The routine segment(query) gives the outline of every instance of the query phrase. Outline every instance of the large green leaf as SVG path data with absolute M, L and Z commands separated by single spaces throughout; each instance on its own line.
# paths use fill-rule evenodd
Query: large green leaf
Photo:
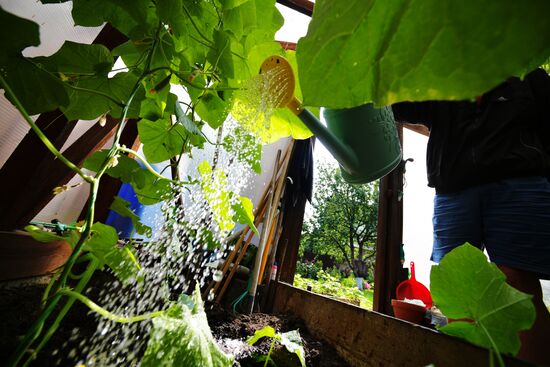
M 84 119 L 89 120 L 94 119 L 106 113 L 116 118 L 121 118 L 124 106 L 128 101 L 132 90 L 138 81 L 138 78 L 134 73 L 117 73 L 114 77 L 110 78 L 103 76 L 98 76 L 79 79 L 72 83 L 75 88 L 66 87 L 70 94 L 70 104 L 66 107 L 62 108 L 62 110 L 69 120 Z M 137 118 L 139 115 L 141 101 L 144 97 L 144 90 L 141 86 L 134 97 L 126 118 Z
M 195 1 L 173 0 L 159 0 L 157 3 L 157 11 L 159 18 L 169 25 L 174 38 L 175 47 L 178 52 L 183 52 L 191 65 L 195 62 L 202 64 L 204 63 L 204 58 L 211 46 L 212 40 L 212 33 L 218 26 L 219 20 L 215 1 Z
M 234 221 L 239 223 L 248 225 L 258 236 L 260 235 L 255 225 L 254 226 L 253 203 L 249 198 L 240 196 L 237 199 L 236 203 L 232 204 L 232 208 L 234 212 L 233 219 Z
M 33 59 L 36 62 L 42 64 L 47 71 L 58 74 L 62 78 L 68 78 L 88 77 L 95 74 L 106 76 L 111 71 L 113 64 L 113 58 L 110 52 L 105 46 L 97 44 L 82 44 L 69 41 L 66 41 L 56 53 L 48 57 L 40 57 Z
M 218 224 L 221 231 L 230 231 L 234 226 L 236 222 L 247 225 L 256 233 L 258 232 L 254 224 L 253 205 L 250 199 L 240 196 L 229 190 L 226 174 L 220 169 L 213 170 L 208 161 L 204 161 L 198 166 L 198 171 L 200 175 L 200 184 L 203 194 L 211 209 L 214 219 Z
M 184 153 L 183 148 L 188 138 L 185 128 L 179 124 L 173 124 L 167 119 L 162 119 L 155 121 L 151 121 L 143 118 L 138 124 L 138 131 L 140 139 L 143 144 L 143 150 L 148 161 L 153 163 L 157 163 L 165 161 L 180 154 Z
M 164 200 L 172 193 L 171 185 L 169 180 L 160 179 L 146 169 L 140 167 L 136 161 L 124 155 L 118 155 L 118 165 L 108 168 L 106 173 L 112 177 L 116 178 L 120 178 L 123 182 L 131 184 L 140 202 L 145 205 L 150 205 L 155 204 Z M 84 162 L 83 167 L 96 172 L 100 169 L 107 156 L 108 150 L 102 150 L 95 153 Z
M 174 93 L 169 93 L 166 99 L 166 102 L 160 102 L 157 100 L 150 98 L 146 98 L 142 100 L 140 108 L 140 117 L 153 121 L 164 118 L 167 118 L 171 115 L 176 114 L 173 107 L 177 101 L 177 97 Z
M 219 75 L 226 79 L 237 79 L 247 77 L 249 72 L 245 57 L 245 51 L 243 45 L 229 32 L 221 30 L 215 30 L 213 36 L 214 46 L 207 55 L 207 58 L 210 63 L 219 73 Z
M 90 252 L 98 258 L 102 265 L 106 265 L 113 270 L 113 271 L 120 280 L 126 282 L 134 279 L 139 269 L 139 266 L 133 253 L 126 246 L 118 248 L 118 236 L 115 228 L 98 222 L 93 224 L 90 237 L 85 243 L 83 249 Z
M 475 344 L 488 348 L 494 349 L 498 352 L 516 354 L 520 347 L 518 332 L 530 328 L 535 318 L 535 309 L 530 295 L 520 292 L 506 283 L 506 277 L 493 263 L 489 263 L 482 252 L 469 244 L 465 244 L 449 252 L 438 266 L 432 266 L 430 281 L 432 295 L 435 303 L 447 317 L 455 319 L 468 319 L 472 321 L 457 321 L 444 326 L 440 330 L 451 335 L 461 337 Z
M 152 228 L 140 222 L 140 217 L 134 213 L 130 207 L 130 202 L 118 196 L 116 196 L 111 204 L 110 209 L 122 216 L 130 219 L 137 233 L 151 237 L 152 235 Z
M 145 99 L 141 102 L 140 111 L 140 117 L 146 118 L 152 121 L 155 121 L 163 117 L 169 100 L 172 100 L 170 90 L 172 74 L 165 71 L 161 71 L 147 77 L 142 81 L 145 91 Z
M 305 352 L 302 344 L 302 340 L 298 330 L 292 330 L 287 332 L 280 334 L 280 341 L 283 346 L 291 353 L 293 353 L 297 355 L 300 361 L 302 367 L 306 367 L 305 358 Z
M 262 145 L 254 136 L 248 133 L 243 128 L 236 128 L 233 133 L 226 136 L 223 143 L 225 149 L 235 157 L 239 161 L 247 163 L 256 173 L 261 174 L 261 163 Z
M 233 215 L 231 207 L 231 193 L 227 187 L 227 178 L 222 170 L 218 169 L 214 171 L 207 161 L 203 161 L 198 167 L 198 171 L 200 175 L 200 185 L 205 198 L 208 203 L 213 214 L 214 219 L 217 223 L 221 231 L 230 231 L 234 226 Z
M 230 99 L 222 99 L 218 93 L 214 91 L 206 89 L 189 88 L 188 92 L 194 104 L 195 111 L 201 119 L 207 122 L 211 127 L 215 129 L 221 126 L 225 121 L 230 110 L 232 102 Z M 194 80 L 194 84 L 205 88 L 208 82 L 203 76 L 199 76 Z
M 175 366 L 227 367 L 233 366 L 233 358 L 222 351 L 217 345 L 211 332 L 200 295 L 200 291 L 197 286 L 192 297 L 184 297 L 164 315 L 154 319 L 147 348 L 140 365 L 144 367 Z
M 202 127 L 202 124 L 197 125 L 197 123 L 191 120 L 192 115 L 187 115 L 181 107 L 180 102 L 176 100 L 173 104 L 177 123 L 182 125 L 186 131 L 188 135 L 189 141 L 193 146 L 197 147 L 202 148 L 206 139 L 198 126 Z
M 239 40 L 254 33 L 257 42 L 268 41 L 273 40 L 276 32 L 283 24 L 284 20 L 278 9 L 274 6 L 275 0 L 250 0 L 246 1 L 224 1 L 223 19 L 224 29 L 230 32 Z M 261 39 L 257 36 L 263 35 Z
M 38 46 L 40 42 L 38 24 L 6 12 L 0 7 L 0 24 L 2 24 L 3 30 L 0 35 L 0 42 L 2 49 L 0 56 L 0 71 L 5 80 L 25 109 L 31 115 L 46 111 L 54 110 L 60 106 L 68 104 L 69 99 L 61 81 L 46 71 L 32 59 L 26 58 L 20 53 L 28 46 Z
M 304 102 L 308 105 L 340 108 L 356 106 L 372 101 L 381 105 L 407 100 L 415 101 L 439 99 L 457 100 L 471 98 L 488 90 L 512 75 L 521 75 L 541 64 L 550 54 L 550 23 L 547 16 L 550 11 L 550 2 L 543 0 L 523 2 L 512 0 L 494 1 L 488 0 L 478 1 L 470 0 L 454 2 L 432 0 L 394 1 L 358 0 L 342 1 L 320 0 L 315 3 L 314 13 L 306 36 L 299 41 L 297 50 L 300 80 L 304 95 Z
M 99 26 L 107 22 L 111 24 L 132 39 L 145 37 L 153 32 L 158 23 L 158 20 L 155 13 L 155 9 L 150 0 L 136 0 L 132 1 L 122 0 L 73 0 L 72 16 L 76 24 L 88 27 Z

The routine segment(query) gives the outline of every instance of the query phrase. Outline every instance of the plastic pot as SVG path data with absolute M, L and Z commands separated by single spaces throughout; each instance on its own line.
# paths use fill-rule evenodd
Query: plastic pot
M 392 305 L 395 317 L 404 320 L 414 323 L 418 324 L 422 324 L 426 313 L 426 308 L 422 306 L 414 304 L 400 300 L 392 299 L 391 303 Z

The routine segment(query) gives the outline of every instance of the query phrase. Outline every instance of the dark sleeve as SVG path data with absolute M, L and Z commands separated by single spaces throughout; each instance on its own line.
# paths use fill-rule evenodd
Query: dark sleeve
M 541 137 L 548 152 L 550 152 L 550 77 L 544 70 L 539 68 L 529 73 L 525 78 L 530 86 L 534 96 L 537 108 L 537 114 L 539 117 L 539 121 L 538 125 L 541 133 L 540 137 Z
M 435 113 L 436 102 L 429 101 L 427 102 L 402 102 L 394 104 L 392 106 L 393 113 L 396 121 L 405 123 L 420 124 L 424 125 L 430 128 L 434 122 L 436 114 Z

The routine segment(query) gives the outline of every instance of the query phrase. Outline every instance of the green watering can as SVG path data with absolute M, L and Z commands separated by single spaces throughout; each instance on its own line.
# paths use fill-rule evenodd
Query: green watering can
M 303 107 L 300 101 L 294 96 L 295 80 L 291 65 L 286 59 L 280 56 L 271 56 L 264 61 L 260 69 L 260 73 L 269 75 L 268 79 L 270 94 L 274 95 L 276 107 L 287 107 L 300 118 L 303 122 L 323 144 L 340 164 L 342 176 L 346 182 L 353 184 L 361 184 L 370 182 L 382 177 L 391 171 L 401 162 L 402 154 L 393 114 L 389 107 L 375 108 L 371 103 L 348 109 L 337 109 L 321 108 L 322 117 L 326 123 L 326 127 L 309 111 Z

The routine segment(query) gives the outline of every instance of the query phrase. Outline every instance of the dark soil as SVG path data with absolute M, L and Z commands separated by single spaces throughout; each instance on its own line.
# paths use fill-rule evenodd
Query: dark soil
M 235 366 L 263 366 L 265 362 L 259 362 L 258 358 L 267 354 L 272 341 L 264 338 L 253 346 L 246 345 L 246 339 L 253 335 L 255 331 L 269 325 L 279 332 L 285 332 L 298 329 L 302 339 L 307 366 L 322 367 L 348 366 L 337 354 L 331 346 L 317 339 L 310 334 L 301 320 L 291 315 L 273 315 L 258 313 L 250 315 L 235 315 L 219 307 L 209 306 L 207 312 L 208 318 L 213 334 L 221 348 L 226 352 L 235 355 L 236 361 Z M 40 300 L 46 284 L 27 284 L 21 287 L 0 287 L 0 313 L 2 317 L 0 324 L 0 364 L 1 366 L 15 350 L 21 338 L 39 314 Z M 97 321 L 85 306 L 76 302 L 58 330 L 32 365 L 44 367 L 51 366 L 76 366 L 80 357 L 67 352 L 77 348 L 79 342 L 92 337 L 96 334 Z M 271 355 L 278 367 L 300 366 L 299 358 L 277 343 Z M 94 293 L 95 286 L 104 281 L 103 276 L 95 276 L 90 286 L 89 293 Z M 76 331 L 78 338 L 73 338 Z
M 255 331 L 260 330 L 266 326 L 271 326 L 278 332 L 285 332 L 298 329 L 301 336 L 305 353 L 306 365 L 313 367 L 345 367 L 349 365 L 339 357 L 332 346 L 313 337 L 300 319 L 292 315 L 272 315 L 261 313 L 255 313 L 251 315 L 233 314 L 219 307 L 213 307 L 207 311 L 210 327 L 221 348 L 226 352 L 235 355 L 236 360 L 242 367 L 253 366 L 263 366 L 265 362 L 258 362 L 258 357 L 264 356 L 268 353 L 271 343 L 266 337 L 253 346 L 247 346 L 245 342 Z M 283 347 L 277 343 L 271 356 L 278 367 L 300 366 L 299 360 L 295 354 L 291 354 Z

